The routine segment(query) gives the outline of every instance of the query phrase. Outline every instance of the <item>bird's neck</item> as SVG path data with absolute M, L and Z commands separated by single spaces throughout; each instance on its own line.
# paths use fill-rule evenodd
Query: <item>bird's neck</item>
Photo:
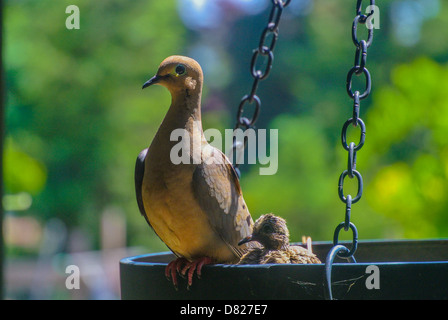
M 170 107 L 159 129 L 159 133 L 162 134 L 163 132 L 169 136 L 177 129 L 185 130 L 193 137 L 201 137 L 201 141 L 203 138 L 203 132 L 201 120 L 201 96 L 200 92 L 192 91 L 194 92 L 171 92 L 172 102 Z
M 162 126 L 168 126 L 172 129 L 180 128 L 184 128 L 188 122 L 195 121 L 201 122 L 201 94 L 200 90 L 190 91 L 186 90 L 170 90 L 171 96 L 171 105 L 168 111 L 162 124 Z
M 194 161 L 200 161 L 202 145 L 206 142 L 202 127 L 201 118 L 201 112 L 200 105 L 201 101 L 200 94 L 172 94 L 172 103 L 161 124 L 150 146 L 150 152 L 154 160 L 154 163 L 173 163 L 171 158 L 173 149 L 176 145 L 182 149 L 182 157 L 184 154 L 184 150 L 190 152 L 189 158 L 196 159 L 189 163 L 197 163 Z M 152 147 L 160 144 L 165 146 L 159 149 L 156 153 L 151 151 L 155 147 Z M 182 158 L 181 161 L 186 160 Z M 176 164 L 174 167 L 178 167 Z
M 175 116 L 182 120 L 186 120 L 201 121 L 201 92 L 193 91 L 188 91 L 187 89 L 184 91 L 172 93 L 172 101 L 171 106 L 169 112 L 173 112 L 173 116 Z

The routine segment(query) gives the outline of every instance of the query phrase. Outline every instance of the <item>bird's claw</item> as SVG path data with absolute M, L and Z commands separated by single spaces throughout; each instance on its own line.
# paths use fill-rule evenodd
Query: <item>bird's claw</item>
M 208 257 L 204 257 L 193 261 L 189 261 L 184 258 L 179 258 L 172 261 L 168 264 L 165 270 L 165 275 L 167 279 L 172 281 L 175 288 L 178 289 L 177 273 L 184 278 L 187 278 L 187 289 L 189 290 L 192 285 L 194 272 L 196 272 L 198 279 L 201 279 L 202 268 L 205 264 L 209 264 L 214 263 L 212 259 Z
M 188 261 L 184 258 L 177 258 L 169 263 L 165 269 L 165 275 L 168 281 L 172 281 L 173 285 L 176 290 L 178 290 L 178 286 L 177 273 L 180 269 L 183 263 L 187 263 Z

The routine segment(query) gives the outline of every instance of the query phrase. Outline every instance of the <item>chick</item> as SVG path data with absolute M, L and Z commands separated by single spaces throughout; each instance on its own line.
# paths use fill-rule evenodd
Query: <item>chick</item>
M 263 247 L 256 247 L 252 248 L 242 256 L 238 264 L 257 264 L 280 263 L 305 264 L 322 263 L 315 255 L 304 248 L 299 246 L 291 246 L 289 243 L 289 231 L 287 227 L 286 222 L 283 218 L 270 214 L 265 214 L 256 220 L 254 226 L 252 235 L 244 238 L 239 242 L 239 246 L 251 241 L 258 241 Z

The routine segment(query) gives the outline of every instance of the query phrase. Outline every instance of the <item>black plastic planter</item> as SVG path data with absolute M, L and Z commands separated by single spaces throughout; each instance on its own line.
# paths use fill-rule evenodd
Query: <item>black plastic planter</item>
M 187 291 L 185 279 L 179 277 L 179 287 L 177 292 L 171 282 L 165 278 L 164 270 L 168 262 L 175 258 L 173 254 L 165 253 L 150 254 L 122 259 L 120 263 L 121 291 L 122 299 L 168 299 L 209 300 L 222 299 L 227 300 L 242 299 L 246 300 L 257 299 L 275 300 L 280 299 L 323 299 L 327 297 L 325 270 L 325 264 L 305 265 L 277 264 L 263 265 L 210 265 L 204 266 L 201 279 L 194 278 L 192 287 Z M 337 258 L 332 268 L 332 293 L 334 299 L 448 299 L 448 240 L 401 240 L 399 241 L 360 241 L 355 257 L 358 263 L 348 263 Z M 313 250 L 323 262 L 333 243 L 324 243 L 314 242 Z M 369 265 L 376 265 L 379 289 L 367 287 L 366 282 L 370 282 L 371 273 L 366 271 Z

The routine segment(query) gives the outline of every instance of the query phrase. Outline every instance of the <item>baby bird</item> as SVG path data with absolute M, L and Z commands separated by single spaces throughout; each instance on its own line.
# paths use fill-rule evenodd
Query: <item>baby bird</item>
M 289 232 L 284 219 L 272 214 L 265 214 L 256 220 L 254 226 L 252 235 L 244 238 L 239 242 L 239 246 L 251 241 L 256 241 L 263 245 L 263 248 L 255 247 L 251 249 L 243 255 L 238 264 L 257 264 L 280 263 L 305 264 L 322 263 L 315 255 L 304 248 L 299 246 L 289 246 Z

